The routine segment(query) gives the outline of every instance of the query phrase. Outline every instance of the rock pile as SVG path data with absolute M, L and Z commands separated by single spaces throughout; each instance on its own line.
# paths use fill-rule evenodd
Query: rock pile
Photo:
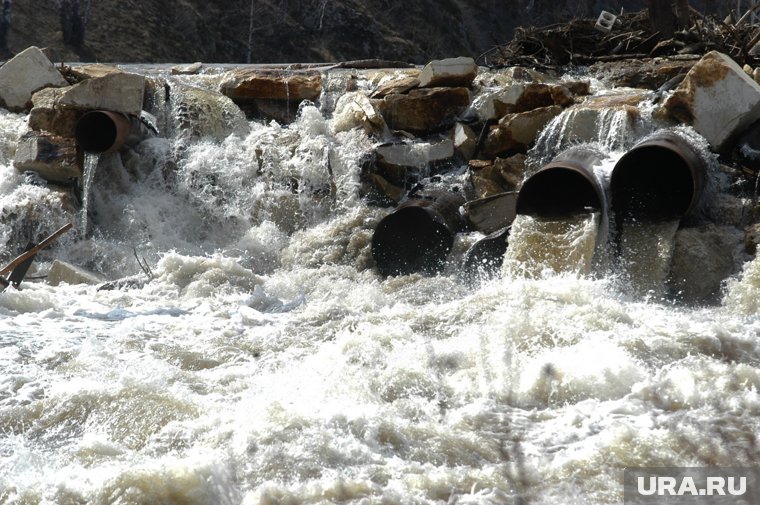
M 171 70 L 174 75 L 202 72 L 203 87 L 154 75 L 147 77 L 102 64 L 57 69 L 38 48 L 31 47 L 0 68 L 0 99 L 8 110 L 29 113 L 29 128 L 16 150 L 15 166 L 20 172 L 33 171 L 52 183 L 62 184 L 82 175 L 83 154 L 73 140 L 76 123 L 86 112 L 100 109 L 132 116 L 171 105 L 180 132 L 162 131 L 163 135 L 205 137 L 220 140 L 232 133 L 246 133 L 249 119 L 278 120 L 282 125 L 294 120 L 303 102 L 322 102 L 325 113 L 333 113 L 335 130 L 361 128 L 378 141 L 373 155 L 362 167 L 362 183 L 367 200 L 393 206 L 410 199 L 425 197 L 426 189 L 457 191 L 467 202 L 462 209 L 468 228 L 488 234 L 508 226 L 514 218 L 515 195 L 526 176 L 528 155 L 540 138 L 549 143 L 552 135 L 563 135 L 570 143 L 599 142 L 600 126 L 611 117 L 628 124 L 632 133 L 641 125 L 643 110 L 655 109 L 650 115 L 663 127 L 687 123 L 703 136 L 720 157 L 722 170 L 734 179 L 733 194 L 722 194 L 712 209 L 706 216 L 710 226 L 747 227 L 747 252 L 756 250 L 757 218 L 744 202 L 753 197 L 760 166 L 760 86 L 752 77 L 759 72 L 739 66 L 731 57 L 713 50 L 701 58 L 648 60 L 649 69 L 666 68 L 667 72 L 652 71 L 637 88 L 615 88 L 615 84 L 633 85 L 625 65 L 592 67 L 581 79 L 517 66 L 496 71 L 480 67 L 469 57 L 433 61 L 421 68 L 374 68 L 367 62 L 326 67 L 213 69 L 201 64 Z M 592 84 L 598 78 L 614 89 L 599 94 Z M 689 240 L 702 233 L 691 230 Z M 726 211 L 732 205 L 744 211 Z

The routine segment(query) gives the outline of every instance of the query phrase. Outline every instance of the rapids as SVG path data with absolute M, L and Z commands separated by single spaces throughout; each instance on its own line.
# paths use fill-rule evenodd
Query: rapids
M 641 297 L 630 291 L 614 270 L 588 276 L 599 215 L 576 225 L 570 257 L 574 268 L 539 269 L 540 276 L 508 271 L 475 287 L 461 280 L 454 265 L 468 242 L 463 238 L 443 275 L 381 278 L 374 269 L 370 248 L 373 226 L 390 210 L 367 205 L 360 195 L 360 165 L 375 143 L 364 131 L 344 127 L 346 115 L 306 103 L 291 126 L 251 121 L 223 135 L 183 136 L 172 104 L 161 104 L 153 112 L 170 136 L 147 139 L 125 156 L 102 155 L 90 194 L 90 232 L 86 239 L 72 232 L 39 257 L 31 276 L 44 275 L 55 257 L 113 278 L 132 276 L 135 281 L 114 289 L 30 281 L 0 294 L 0 503 L 228 504 L 323 503 L 593 504 L 622 503 L 622 468 L 642 466 L 753 466 L 760 458 L 760 315 L 760 259 L 751 260 L 727 282 L 719 305 L 689 306 L 658 296 Z M 66 190 L 34 182 L 12 167 L 14 147 L 25 126 L 26 116 L 0 112 L 0 243 L 10 257 L 31 236 L 53 231 L 78 211 Z M 527 243 L 513 235 L 510 257 L 525 260 Z M 135 257 L 143 258 L 152 272 L 143 272 Z

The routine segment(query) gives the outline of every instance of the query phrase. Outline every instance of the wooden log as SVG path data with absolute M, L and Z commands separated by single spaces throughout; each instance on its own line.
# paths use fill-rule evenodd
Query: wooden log
M 70 222 L 66 224 L 32 248 L 18 256 L 7 265 L 0 270 L 0 275 L 3 275 L 11 271 L 31 257 L 35 255 L 54 241 L 73 226 Z

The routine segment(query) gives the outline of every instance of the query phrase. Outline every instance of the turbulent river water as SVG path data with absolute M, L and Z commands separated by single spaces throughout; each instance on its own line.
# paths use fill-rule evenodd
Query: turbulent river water
M 225 138 L 188 138 L 170 127 L 176 112 L 167 104 L 157 119 L 172 136 L 143 141 L 125 158 L 102 155 L 90 194 L 89 234 L 70 232 L 40 258 L 30 276 L 44 274 L 55 257 L 112 278 L 133 277 L 114 289 L 30 281 L 0 294 L 0 503 L 120 504 L 399 503 L 518 504 L 622 503 L 623 468 L 647 466 L 749 466 L 760 460 L 760 260 L 749 260 L 739 274 L 727 281 L 718 304 L 695 306 L 630 290 L 618 274 L 589 273 L 598 215 L 554 236 L 575 236 L 574 268 L 504 269 L 502 275 L 474 286 L 457 275 L 456 253 L 442 275 L 382 278 L 374 268 L 370 248 L 373 226 L 390 210 L 366 205 L 359 192 L 360 164 L 375 142 L 359 129 L 340 128 L 342 118 L 307 104 L 291 126 L 252 121 Z M 37 183 L 11 166 L 16 143 L 25 128 L 25 115 L 0 113 L 0 245 L 16 249 L 32 233 L 44 235 L 76 216 L 76 207 L 54 187 Z M 525 261 L 530 254 L 515 247 L 508 258 Z M 149 282 L 136 257 L 151 269 Z

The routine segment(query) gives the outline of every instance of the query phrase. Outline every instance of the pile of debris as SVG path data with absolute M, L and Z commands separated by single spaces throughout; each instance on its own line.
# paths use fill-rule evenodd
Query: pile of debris
M 721 20 L 690 8 L 687 26 L 670 34 L 655 28 L 647 10 L 616 15 L 603 11 L 598 19 L 576 19 L 566 23 L 540 27 L 523 27 L 516 30 L 513 38 L 508 44 L 494 48 L 480 57 L 479 64 L 492 67 L 523 66 L 546 69 L 566 65 L 587 65 L 598 62 L 680 55 L 702 55 L 714 49 L 730 56 L 741 65 L 747 64 L 755 66 L 760 62 L 760 48 L 754 48 L 760 41 L 760 29 L 747 20 L 755 11 L 749 10 L 746 15 L 735 21 L 729 19 Z

